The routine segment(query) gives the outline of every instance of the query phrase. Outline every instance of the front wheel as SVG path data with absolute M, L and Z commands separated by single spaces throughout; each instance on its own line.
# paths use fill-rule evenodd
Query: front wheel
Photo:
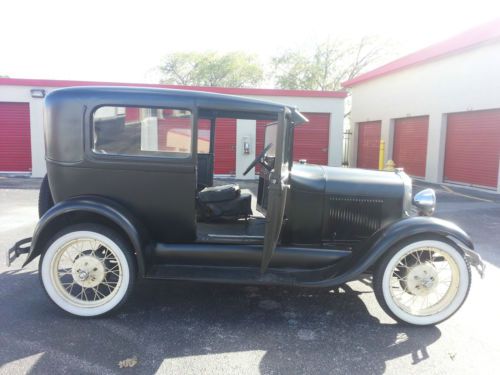
M 39 265 L 42 284 L 51 300 L 62 309 L 74 315 L 85 317 L 92 317 L 102 315 L 116 309 L 123 304 L 131 290 L 135 279 L 135 264 L 131 251 L 124 240 L 115 233 L 102 226 L 90 224 L 82 224 L 69 227 L 55 235 L 49 242 L 47 249 L 43 254 Z
M 405 243 L 390 250 L 378 264 L 373 277 L 374 290 L 377 300 L 386 313 L 398 321 L 420 326 L 437 324 L 451 317 L 463 304 L 469 292 L 471 281 L 470 266 L 463 254 L 456 245 L 444 239 L 425 239 L 421 238 L 414 241 Z

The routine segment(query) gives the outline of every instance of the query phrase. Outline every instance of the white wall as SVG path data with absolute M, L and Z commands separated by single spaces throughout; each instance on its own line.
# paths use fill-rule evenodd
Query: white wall
M 247 120 L 237 119 L 236 144 L 236 178 L 241 179 L 255 179 L 255 169 L 252 169 L 245 177 L 243 173 L 256 156 L 255 151 L 256 129 L 256 120 Z M 244 151 L 244 144 L 245 140 L 249 145 L 249 152 L 247 155 Z
M 446 114 L 456 112 L 500 108 L 500 43 L 496 42 L 477 47 L 473 49 L 410 68 L 356 85 L 352 89 L 352 103 L 351 122 L 353 131 L 357 133 L 357 123 L 374 120 L 382 120 L 382 137 L 387 145 L 386 160 L 392 156 L 392 123 L 395 118 L 429 115 L 429 126 L 426 169 L 426 180 L 433 182 L 441 182 L 443 178 L 444 150 L 446 131 Z M 350 160 L 352 165 L 356 165 L 357 145 L 357 134 L 354 134 L 350 149 Z
M 275 102 L 297 107 L 303 112 L 330 113 L 329 145 L 328 160 L 328 165 L 340 166 L 342 161 L 342 148 L 344 109 L 344 98 L 314 97 L 259 96 L 252 96 L 246 95 L 246 97 Z M 32 177 L 42 177 L 46 174 L 44 141 L 43 134 L 43 98 L 32 98 L 30 91 L 33 87 L 23 86 L 0 86 L 0 102 L 25 102 L 30 104 L 32 167 Z M 251 161 L 250 156 L 255 156 L 255 142 L 256 126 L 254 120 L 252 124 L 238 119 L 236 161 L 237 176 L 241 177 L 244 170 Z M 253 137 L 250 155 L 243 155 L 241 139 L 244 135 Z M 50 87 L 35 87 L 39 89 L 45 89 L 47 94 L 55 89 Z M 254 178 L 254 173 L 248 173 L 248 178 Z

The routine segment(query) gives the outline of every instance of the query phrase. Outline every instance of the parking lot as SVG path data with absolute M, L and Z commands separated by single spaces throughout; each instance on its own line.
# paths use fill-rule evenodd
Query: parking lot
M 39 281 L 36 261 L 23 270 L 19 259 L 8 269 L 3 262 L 3 252 L 17 240 L 30 236 L 37 220 L 37 190 L 40 179 L 0 178 L 0 250 L 2 257 L 0 268 L 0 373 L 10 374 L 25 373 L 140 373 L 197 374 L 201 373 L 326 374 L 376 374 L 387 373 L 410 374 L 470 374 L 497 373 L 500 366 L 500 304 L 498 294 L 500 283 L 500 195 L 446 186 L 435 186 L 438 194 L 438 208 L 436 216 L 455 221 L 470 234 L 479 252 L 487 263 L 487 275 L 482 281 L 473 270 L 473 283 L 469 297 L 462 309 L 448 321 L 435 327 L 416 328 L 397 324 L 380 310 L 368 280 L 356 281 L 332 290 L 273 287 L 237 286 L 155 281 L 141 281 L 125 307 L 112 317 L 85 320 L 71 317 L 60 310 L 47 299 Z M 415 191 L 424 187 L 423 183 L 416 182 Z

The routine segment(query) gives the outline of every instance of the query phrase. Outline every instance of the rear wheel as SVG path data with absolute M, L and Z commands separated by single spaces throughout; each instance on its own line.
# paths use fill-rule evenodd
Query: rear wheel
M 130 249 L 120 236 L 105 227 L 91 224 L 83 224 L 69 227 L 55 235 L 49 242 L 47 249 L 42 256 L 39 267 L 42 283 L 48 295 L 54 303 L 64 310 L 74 315 L 84 317 L 99 316 L 115 310 L 123 304 L 132 289 L 135 278 L 135 263 Z
M 444 239 L 425 239 L 421 238 L 412 242 L 406 243 L 391 249 L 379 263 L 375 271 L 373 281 L 375 294 L 379 303 L 386 313 L 398 321 L 416 325 L 434 325 L 447 319 L 455 313 L 464 302 L 469 292 L 471 281 L 470 267 L 462 252 L 456 245 Z

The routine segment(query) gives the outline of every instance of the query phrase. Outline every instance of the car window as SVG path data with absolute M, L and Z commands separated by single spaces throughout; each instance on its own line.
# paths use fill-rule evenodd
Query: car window
M 267 155 L 269 157 L 275 157 L 276 150 L 277 136 L 277 123 L 270 123 L 265 127 L 264 147 L 266 147 L 270 144 L 272 144 L 272 147 L 268 150 Z
M 94 112 L 92 121 L 93 129 L 93 151 L 100 154 L 126 155 L 133 156 L 159 156 L 177 158 L 185 158 L 191 156 L 192 132 L 192 114 L 189 110 L 166 108 L 149 108 L 105 106 L 99 108 Z

